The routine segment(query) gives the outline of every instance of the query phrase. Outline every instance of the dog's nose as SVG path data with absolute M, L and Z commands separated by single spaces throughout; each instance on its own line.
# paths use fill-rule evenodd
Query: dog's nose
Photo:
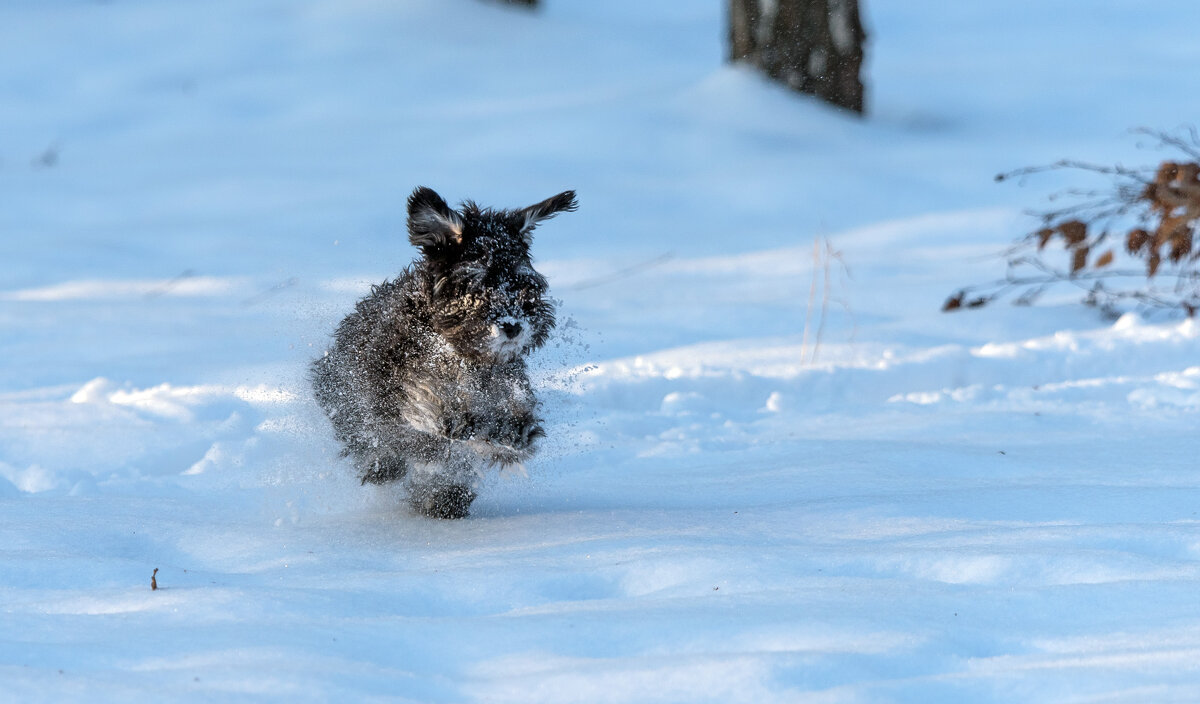
M 516 338 L 521 332 L 521 327 L 520 323 L 510 322 L 505 322 L 500 324 L 500 327 L 507 338 Z

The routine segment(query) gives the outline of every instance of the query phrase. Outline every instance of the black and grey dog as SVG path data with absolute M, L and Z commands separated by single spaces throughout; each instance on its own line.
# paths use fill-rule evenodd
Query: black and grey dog
M 466 517 L 484 468 L 519 464 L 533 456 L 535 440 L 544 435 L 526 368 L 525 355 L 543 344 L 555 323 L 553 303 L 547 298 L 547 280 L 533 268 L 529 252 L 532 231 L 539 222 L 577 207 L 573 190 L 519 210 L 482 209 L 468 200 L 456 212 L 432 189 L 417 188 L 408 200 L 409 241 L 421 250 L 421 256 L 395 279 L 376 286 L 338 326 L 332 347 L 312 365 L 312 378 L 316 399 L 330 417 L 335 433 L 357 465 L 365 484 L 405 480 L 412 506 L 431 517 L 456 518 Z

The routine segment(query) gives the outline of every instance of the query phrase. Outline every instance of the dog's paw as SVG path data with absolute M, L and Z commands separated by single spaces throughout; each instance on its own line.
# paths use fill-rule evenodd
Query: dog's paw
M 490 459 L 491 463 L 502 467 L 509 467 L 521 464 L 530 457 L 530 453 L 521 448 L 510 446 L 503 446 L 493 444 L 490 448 Z
M 469 513 L 470 506 L 476 497 L 476 493 L 471 487 L 461 484 L 447 484 L 449 485 L 426 487 L 411 487 L 409 500 L 414 509 L 428 517 L 442 519 L 458 519 L 465 518 Z
M 473 452 L 489 466 L 499 466 L 503 467 L 520 463 L 529 457 L 528 453 L 510 444 L 495 438 L 489 439 L 474 438 L 465 443 Z
M 513 445 L 522 449 L 529 449 L 534 443 L 538 439 L 546 436 L 545 431 L 537 420 L 531 418 L 520 424 L 517 430 L 517 437 Z

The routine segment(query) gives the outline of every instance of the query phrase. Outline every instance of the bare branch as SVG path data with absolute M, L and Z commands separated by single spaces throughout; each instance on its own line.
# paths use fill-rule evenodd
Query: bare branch
M 1159 147 L 1171 148 L 1192 161 L 1164 161 L 1153 167 L 1106 166 L 1075 160 L 1063 160 L 1047 166 L 1029 167 L 996 176 L 997 182 L 1062 169 L 1082 170 L 1108 178 L 1109 189 L 1068 189 L 1050 196 L 1050 201 L 1067 200 L 1063 207 L 1036 213 L 1044 226 L 1021 237 L 1002 253 L 1007 265 L 1005 278 L 986 284 L 960 289 L 945 302 L 943 310 L 980 307 L 1016 292 L 1015 305 L 1030 305 L 1054 287 L 1063 285 L 1084 291 L 1083 303 L 1115 316 L 1124 303 L 1148 310 L 1178 310 L 1192 317 L 1200 306 L 1200 272 L 1194 266 L 1200 259 L 1196 233 L 1200 226 L 1200 131 L 1191 126 L 1181 135 L 1140 128 L 1132 132 L 1152 136 Z

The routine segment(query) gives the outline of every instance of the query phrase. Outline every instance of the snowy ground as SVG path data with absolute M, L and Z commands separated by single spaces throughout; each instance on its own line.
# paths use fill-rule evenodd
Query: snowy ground
M 870 118 L 860 122 L 722 65 L 720 1 L 549 0 L 538 15 L 468 0 L 271 1 L 13 0 L 0 5 L 0 679 L 0 700 L 388 700 L 434 702 L 1188 702 L 1200 700 L 1200 440 L 1200 325 L 1127 316 L 1113 323 L 1065 300 L 944 315 L 937 308 L 954 288 L 1001 275 L 994 253 L 1030 225 L 1020 211 L 1063 183 L 1062 177 L 995 186 L 994 172 L 1066 157 L 1146 163 L 1127 127 L 1171 128 L 1199 114 L 1200 4 L 1169 0 L 1150 12 L 1137 0 L 1012 2 L 868 1 Z M 492 478 L 468 521 L 438 522 L 408 514 L 393 490 L 358 487 L 306 390 L 303 370 L 357 296 L 412 258 L 403 233 L 403 198 L 418 183 L 490 205 L 521 206 L 574 187 L 582 208 L 541 228 L 536 250 L 563 312 L 559 334 L 535 361 L 551 435 L 526 478 Z M 838 252 L 815 260 L 814 240 Z

